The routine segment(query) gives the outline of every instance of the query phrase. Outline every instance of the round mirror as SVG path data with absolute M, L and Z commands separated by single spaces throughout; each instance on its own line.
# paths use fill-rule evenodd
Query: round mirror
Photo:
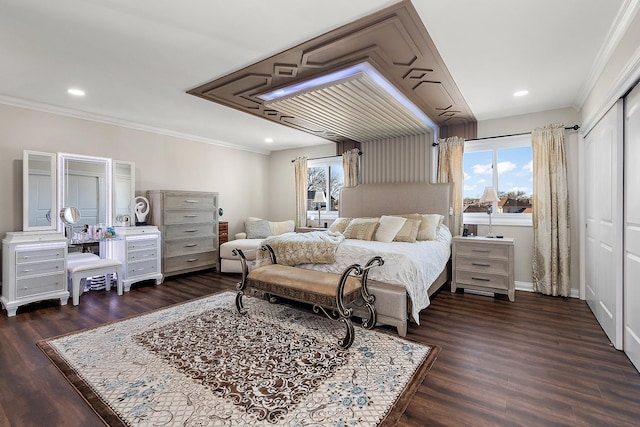
M 79 209 L 75 207 L 68 207 L 61 209 L 60 214 L 62 221 L 66 224 L 75 224 L 81 217 Z

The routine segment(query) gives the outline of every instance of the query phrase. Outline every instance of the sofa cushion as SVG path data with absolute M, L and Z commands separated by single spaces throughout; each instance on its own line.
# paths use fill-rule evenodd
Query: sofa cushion
M 263 239 L 238 239 L 223 243 L 220 247 L 220 257 L 223 259 L 233 259 L 240 260 L 240 257 L 232 254 L 233 250 L 237 248 L 242 250 L 248 260 L 256 260 L 256 253 L 255 249 L 258 249 L 261 245 Z

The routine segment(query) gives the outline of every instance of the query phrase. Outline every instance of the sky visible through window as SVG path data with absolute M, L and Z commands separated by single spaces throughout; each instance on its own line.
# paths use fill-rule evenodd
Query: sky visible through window
M 524 192 L 524 196 L 531 196 L 533 192 L 532 155 L 532 150 L 530 146 L 499 149 L 497 153 L 498 186 L 497 190 L 499 195 L 507 193 L 516 193 Z M 481 197 L 485 187 L 493 185 L 492 171 L 493 151 L 479 151 L 477 152 L 464 152 L 464 187 L 463 198 L 468 199 L 477 199 Z

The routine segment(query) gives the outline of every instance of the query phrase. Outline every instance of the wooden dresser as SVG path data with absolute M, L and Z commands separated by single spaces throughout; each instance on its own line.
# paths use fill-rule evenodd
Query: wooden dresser
M 219 272 L 218 213 L 218 193 L 210 192 L 176 191 L 164 190 L 149 190 L 147 196 L 151 205 L 151 223 L 159 228 L 162 236 L 162 273 L 165 277 L 180 274 L 211 268 L 216 268 Z
M 514 238 L 463 237 L 458 236 L 453 238 L 453 275 L 450 289 L 455 292 L 457 288 L 470 289 L 508 295 L 510 301 L 515 301 L 514 260 Z

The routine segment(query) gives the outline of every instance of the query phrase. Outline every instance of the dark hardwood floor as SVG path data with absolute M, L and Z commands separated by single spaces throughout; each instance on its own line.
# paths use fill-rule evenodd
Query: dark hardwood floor
M 412 400 L 399 425 L 412 426 L 640 426 L 640 376 L 625 355 L 612 347 L 584 302 L 579 300 L 547 297 L 518 291 L 515 304 L 502 299 L 470 294 L 453 294 L 443 289 L 420 315 L 420 326 L 411 324 L 407 338 L 441 346 L 442 350 L 432 369 Z M 19 308 L 17 316 L 8 319 L 4 310 L 0 316 L 0 426 L 93 426 L 102 424 L 90 408 L 35 345 L 37 341 L 109 322 L 224 290 L 231 290 L 239 277 L 208 272 L 166 280 L 162 286 L 144 283 L 119 298 L 115 292 L 94 291 L 83 295 L 79 306 L 59 306 L 55 300 Z

